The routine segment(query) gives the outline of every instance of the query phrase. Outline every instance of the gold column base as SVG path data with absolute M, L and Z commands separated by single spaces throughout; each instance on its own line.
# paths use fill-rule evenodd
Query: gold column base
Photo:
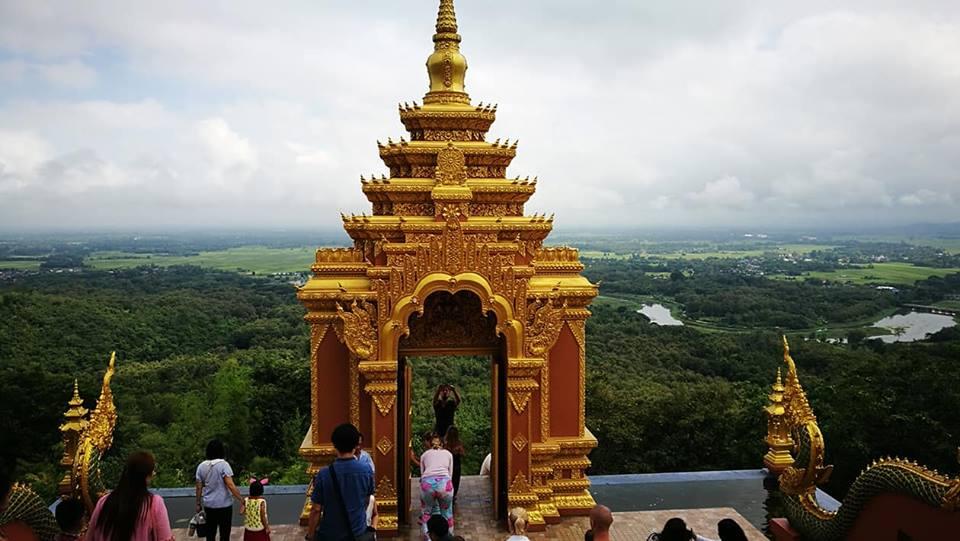
M 554 496 L 554 501 L 560 516 L 587 516 L 596 504 L 596 502 L 588 490 L 584 490 L 577 494 L 566 494 Z
M 332 462 L 336 455 L 334 448 L 331 444 L 315 445 L 312 442 L 312 424 L 300 446 L 299 453 L 308 463 L 306 471 L 310 478 L 307 489 L 305 502 L 299 518 L 299 524 L 306 527 L 312 505 L 311 498 L 314 477 L 319 470 Z
M 793 465 L 795 461 L 790 452 L 784 449 L 771 449 L 764 455 L 763 461 L 765 466 L 771 474 L 778 476 L 788 467 Z

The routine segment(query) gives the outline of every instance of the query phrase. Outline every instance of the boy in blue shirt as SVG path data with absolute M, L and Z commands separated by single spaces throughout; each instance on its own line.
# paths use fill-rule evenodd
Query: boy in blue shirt
M 360 438 L 360 433 L 352 424 L 347 423 L 336 426 L 330 438 L 338 454 L 336 459 L 330 467 L 321 469 L 315 476 L 313 491 L 311 497 L 312 505 L 308 523 L 306 541 L 339 541 L 351 538 L 351 534 L 359 540 L 363 540 L 367 530 L 366 511 L 371 497 L 374 492 L 373 472 L 369 466 L 357 460 L 354 453 Z M 335 471 L 346 512 L 348 523 L 344 523 L 344 510 L 335 491 L 330 470 L 331 466 Z

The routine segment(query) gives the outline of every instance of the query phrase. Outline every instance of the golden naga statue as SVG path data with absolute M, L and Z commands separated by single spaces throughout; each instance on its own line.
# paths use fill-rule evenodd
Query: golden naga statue
M 58 488 L 61 496 L 81 499 L 89 513 L 93 510 L 97 500 L 106 490 L 101 478 L 100 463 L 103 455 L 111 448 L 117 413 L 110 384 L 115 371 L 116 354 L 112 351 L 107 369 L 103 377 L 101 391 L 96 407 L 87 419 L 87 410 L 82 407 L 82 401 L 75 381 L 73 398 L 68 402 L 70 407 L 65 414 L 66 421 L 61 427 L 65 449 L 61 465 L 67 471 Z
M 834 466 L 825 464 L 825 442 L 812 409 L 799 379 L 795 362 L 791 356 L 787 339 L 783 337 L 783 356 L 787 371 L 786 380 L 782 383 L 779 370 L 766 410 L 768 418 L 768 451 L 763 460 L 770 473 L 779 474 L 779 484 L 790 526 L 800 532 L 804 539 L 819 541 L 833 541 L 847 538 L 867 504 L 876 497 L 883 495 L 903 496 L 924 504 L 933 511 L 960 511 L 960 477 L 952 478 L 911 461 L 899 458 L 886 458 L 875 461 L 860 474 L 851 486 L 837 511 L 825 509 L 818 501 L 816 495 L 817 487 L 827 482 Z M 960 517 L 938 516 L 938 520 L 956 523 Z

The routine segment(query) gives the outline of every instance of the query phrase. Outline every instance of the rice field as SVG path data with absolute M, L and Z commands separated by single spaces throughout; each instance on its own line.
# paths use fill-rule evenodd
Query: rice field
M 270 248 L 262 246 L 244 246 L 217 251 L 201 252 L 195 255 L 138 254 L 123 252 L 95 252 L 85 260 L 86 264 L 97 269 L 120 269 L 148 265 L 164 266 L 183 265 L 192 265 L 220 270 L 266 274 L 308 271 L 314 260 L 315 248 L 310 247 L 292 248 Z

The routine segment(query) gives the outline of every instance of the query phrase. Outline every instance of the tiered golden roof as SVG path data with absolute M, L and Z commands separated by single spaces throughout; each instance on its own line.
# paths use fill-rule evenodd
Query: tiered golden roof
M 560 280 L 566 283 L 581 270 L 575 250 L 569 248 L 566 265 L 552 264 L 556 254 L 546 252 L 536 257 L 553 226 L 553 215 L 524 216 L 524 205 L 535 192 L 538 179 L 531 176 L 507 178 L 506 171 L 517 152 L 518 141 L 498 138 L 487 142 L 487 134 L 496 117 L 497 105 L 484 104 L 472 105 L 464 83 L 468 63 L 460 50 L 461 43 L 453 1 L 441 0 L 433 38 L 434 50 L 426 62 L 430 86 L 421 104 L 405 102 L 399 105 L 399 116 L 409 136 L 377 143 L 381 159 L 390 175 L 360 177 L 362 190 L 373 207 L 370 213 L 341 215 L 344 227 L 360 254 L 351 254 L 352 250 L 319 250 L 313 270 L 316 277 L 329 276 L 336 281 L 308 283 L 307 291 L 322 288 L 361 293 L 369 288 L 367 268 L 387 263 L 386 254 L 408 251 L 419 241 L 442 233 L 452 221 L 465 236 L 478 235 L 485 242 L 503 243 L 502 250 L 518 245 L 524 262 L 536 266 L 538 274 L 552 275 L 551 289 Z M 576 280 L 576 286 L 594 289 L 583 277 Z M 569 266 L 572 272 L 560 271 Z

